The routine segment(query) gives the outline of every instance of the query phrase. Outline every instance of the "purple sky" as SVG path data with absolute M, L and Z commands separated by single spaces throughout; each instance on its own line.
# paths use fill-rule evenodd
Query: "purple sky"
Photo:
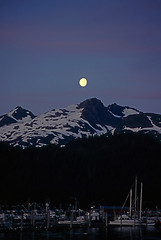
M 106 106 L 115 102 L 121 105 L 127 105 L 146 112 L 152 112 L 161 113 L 161 0 L 46 0 L 6 0 L 0 2 L 0 115 L 8 112 L 19 105 L 30 110 L 35 114 L 43 113 L 54 108 L 64 107 L 70 104 L 79 103 L 87 98 L 96 97 L 100 99 Z M 88 86 L 82 89 L 78 84 L 80 77 L 86 77 L 88 81 Z

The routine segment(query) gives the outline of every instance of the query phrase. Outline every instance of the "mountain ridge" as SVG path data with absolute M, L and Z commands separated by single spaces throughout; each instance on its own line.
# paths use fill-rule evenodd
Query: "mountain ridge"
M 131 132 L 138 132 L 150 135 L 161 141 L 161 115 L 153 113 L 144 113 L 134 108 L 127 106 L 121 106 L 115 103 L 111 104 L 106 107 L 98 98 L 92 98 L 84 101 L 79 104 L 70 105 L 64 108 L 54 109 L 38 116 L 36 116 L 31 112 L 19 106 L 7 114 L 0 117 L 0 141 L 7 142 L 11 145 L 25 147 L 32 146 L 41 147 L 48 144 L 55 144 L 64 145 L 73 139 L 92 136 L 90 135 L 110 135 Z

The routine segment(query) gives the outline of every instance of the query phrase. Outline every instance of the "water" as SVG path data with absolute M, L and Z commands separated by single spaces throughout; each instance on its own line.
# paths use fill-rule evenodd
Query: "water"
M 106 229 L 102 228 L 90 228 L 66 230 L 37 232 L 16 232 L 0 233 L 0 240 L 161 240 L 161 229 L 151 228 L 121 227 L 123 228 L 117 227 L 113 227 L 115 228 L 110 228 Z

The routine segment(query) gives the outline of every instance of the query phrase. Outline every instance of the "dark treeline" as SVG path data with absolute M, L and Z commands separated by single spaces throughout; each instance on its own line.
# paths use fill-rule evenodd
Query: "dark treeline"
M 14 148 L 2 143 L 0 145 L 0 199 L 2 204 L 5 200 L 9 203 L 26 203 L 29 201 L 36 201 L 40 202 L 48 200 L 56 205 L 60 203 L 72 203 L 76 197 L 79 201 L 82 207 L 88 207 L 92 202 L 109 205 L 122 205 L 134 181 L 136 174 L 139 181 L 143 181 L 143 199 L 144 207 L 150 207 L 158 204 L 161 208 L 161 145 L 152 138 L 144 135 L 134 134 L 126 134 L 109 137 L 104 136 L 79 139 L 71 142 L 64 147 L 60 147 L 55 145 L 51 145 L 41 148 L 30 148 L 22 149 L 18 147 Z

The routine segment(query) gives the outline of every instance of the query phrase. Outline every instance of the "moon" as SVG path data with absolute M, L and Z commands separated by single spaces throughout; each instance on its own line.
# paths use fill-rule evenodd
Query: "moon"
M 82 78 L 79 80 L 79 84 L 81 87 L 85 87 L 87 84 L 87 79 L 86 78 Z

